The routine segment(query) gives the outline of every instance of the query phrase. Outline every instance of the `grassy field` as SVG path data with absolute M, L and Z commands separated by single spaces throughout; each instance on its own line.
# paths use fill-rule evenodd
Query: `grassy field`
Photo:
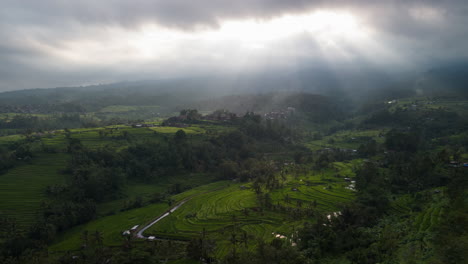
M 10 217 L 16 218 L 20 226 L 24 228 L 30 225 L 35 220 L 41 201 L 45 196 L 44 189 L 49 185 L 61 183 L 65 181 L 65 176 L 59 173 L 59 169 L 64 169 L 68 156 L 64 154 L 42 154 L 32 159 L 30 164 L 22 165 L 12 169 L 5 174 L 0 175 L 0 212 Z

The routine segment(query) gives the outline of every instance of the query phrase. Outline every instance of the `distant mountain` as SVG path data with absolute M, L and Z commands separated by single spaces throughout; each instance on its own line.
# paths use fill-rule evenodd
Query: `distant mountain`
M 81 87 L 72 87 L 45 89 L 33 89 L 0 93 L 0 105 L 32 105 L 55 104 L 79 104 L 88 109 L 96 109 L 110 105 L 120 104 L 129 105 L 158 105 L 170 107 L 211 98 L 215 98 L 228 95 L 249 94 L 277 92 L 307 92 L 344 97 L 350 94 L 354 94 L 356 88 L 371 87 L 376 83 L 382 83 L 383 76 L 376 73 L 365 76 L 350 69 L 336 70 L 322 65 L 320 66 L 307 66 L 293 71 L 289 69 L 266 69 L 260 72 L 246 72 L 238 74 L 223 74 L 211 76 L 171 79 L 127 82 Z
M 205 80 L 185 79 L 173 79 L 169 80 L 159 80 L 116 83 L 112 84 L 81 87 L 71 87 L 44 89 L 33 89 L 0 93 L 0 105 L 55 105 L 68 104 L 79 105 L 83 107 L 88 111 L 96 110 L 111 105 L 159 105 L 165 107 L 172 107 L 176 105 L 183 104 L 195 100 L 201 100 L 205 93 L 216 94 L 216 90 L 207 85 Z
M 431 69 L 418 78 L 415 82 L 415 88 L 418 93 L 422 93 L 429 96 L 449 96 L 468 97 L 468 62 L 458 62 L 456 63 L 448 64 L 443 66 Z
M 418 96 L 459 98 L 468 99 L 468 61 L 460 61 L 458 62 L 446 63 L 430 69 L 421 73 L 412 74 L 400 80 L 386 83 L 379 88 L 369 89 L 357 93 L 361 98 L 368 101 L 371 100 L 379 101 Z
M 308 65 L 299 67 L 295 70 L 287 69 L 266 69 L 262 71 L 233 74 L 222 74 L 211 76 L 127 82 L 81 87 L 70 87 L 46 89 L 33 89 L 0 93 L 0 106 L 22 105 L 35 106 L 40 105 L 51 111 L 55 109 L 83 109 L 87 111 L 95 111 L 110 105 L 158 105 L 164 110 L 171 111 L 182 108 L 187 105 L 195 105 L 204 106 L 211 105 L 215 108 L 216 101 L 224 101 L 223 105 L 233 109 L 240 109 L 228 100 L 218 98 L 231 95 L 238 96 L 245 94 L 253 95 L 257 94 L 285 92 L 294 93 L 309 93 L 325 95 L 330 97 L 337 101 L 347 101 L 351 98 L 355 101 L 383 100 L 421 95 L 434 96 L 457 96 L 468 97 L 468 62 L 457 62 L 443 65 L 423 73 L 403 77 L 385 73 L 376 69 L 347 67 L 335 68 L 325 65 Z M 204 101 L 207 105 L 199 104 Z
M 259 112 L 266 112 L 283 110 L 289 107 L 293 107 L 304 112 L 311 112 L 316 110 L 319 108 L 325 108 L 329 107 L 328 110 L 332 111 L 332 105 L 337 102 L 325 96 L 315 94 L 295 92 L 274 92 L 272 93 L 246 94 L 236 95 L 232 95 L 215 98 L 204 100 L 191 104 L 194 108 L 202 110 L 210 110 L 223 109 L 242 114 L 248 111 Z

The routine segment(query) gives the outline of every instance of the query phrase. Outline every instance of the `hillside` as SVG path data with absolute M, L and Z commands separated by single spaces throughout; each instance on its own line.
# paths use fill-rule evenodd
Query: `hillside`
M 354 105 L 350 102 L 339 103 L 332 98 L 304 93 L 266 93 L 253 95 L 231 95 L 193 105 L 168 120 L 182 120 L 177 123 L 141 120 L 137 123 L 32 132 L 0 137 L 1 170 L 0 181 L 2 200 L 0 204 L 4 250 L 22 249 L 4 234 L 15 233 L 15 239 L 29 243 L 43 243 L 46 261 L 68 260 L 78 253 L 85 258 L 95 258 L 97 253 L 109 259 L 122 252 L 132 252 L 124 258 L 134 261 L 140 253 L 155 261 L 168 260 L 174 263 L 210 258 L 220 263 L 271 263 L 273 254 L 261 254 L 260 249 L 276 252 L 278 258 L 292 258 L 295 263 L 305 263 L 306 259 L 334 263 L 368 263 L 392 261 L 405 264 L 406 255 L 417 262 L 446 260 L 444 244 L 456 245 L 463 233 L 454 235 L 454 228 L 464 222 L 464 178 L 467 171 L 462 165 L 468 155 L 463 147 L 467 141 L 465 132 L 467 101 L 454 98 L 409 97 L 390 101 L 372 101 L 365 105 Z M 223 119 L 204 119 L 193 107 L 204 109 L 250 110 L 256 112 Z M 117 115 L 135 111 L 134 105 L 108 106 L 102 113 Z M 285 110 L 292 112 L 283 117 L 270 113 Z M 193 114 L 194 119 L 186 119 L 187 112 Z M 43 114 L 37 116 L 40 120 L 51 116 Z M 11 115 L 5 116 L 3 120 L 10 123 Z M 449 222 L 443 215 L 454 215 Z M 440 230 L 452 234 L 446 237 Z M 439 237 L 444 245 L 433 238 Z M 143 229 L 141 237 L 135 235 Z M 149 226 L 156 219 L 160 220 Z

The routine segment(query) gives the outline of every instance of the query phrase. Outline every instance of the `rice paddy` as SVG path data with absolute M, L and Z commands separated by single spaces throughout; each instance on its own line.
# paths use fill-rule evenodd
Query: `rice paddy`
M 298 217 L 290 213 L 294 210 L 329 212 L 336 211 L 340 206 L 354 199 L 354 192 L 344 188 L 346 184 L 342 179 L 335 182 L 325 181 L 319 176 L 310 175 L 303 180 L 289 178 L 280 189 L 275 190 L 270 193 L 272 207 L 268 209 L 259 205 L 258 197 L 249 184 L 235 183 L 226 182 L 213 191 L 196 193 L 197 189 L 192 191 L 193 197 L 177 210 L 147 230 L 145 235 L 154 235 L 158 237 L 176 239 L 188 239 L 197 237 L 203 232 L 219 241 L 217 254 L 224 255 L 229 249 L 228 239 L 231 233 L 246 233 L 252 238 L 260 238 L 270 240 L 274 238 L 273 233 L 290 234 L 305 221 L 304 216 Z M 191 196 L 183 194 L 178 198 Z M 314 182 L 313 186 L 308 184 Z M 326 186 L 333 186 L 331 189 Z
M 436 203 L 431 203 L 429 207 L 419 213 L 416 217 L 414 223 L 414 228 L 420 232 L 429 231 L 434 227 L 436 227 L 441 220 L 444 216 L 447 201 L 443 200 Z
M 58 172 L 64 168 L 68 157 L 66 154 L 42 154 L 36 158 L 31 159 L 30 164 L 24 164 L 10 170 L 6 173 L 0 176 L 0 212 L 8 217 L 15 218 L 21 228 L 26 228 L 35 221 L 41 202 L 45 198 L 45 186 L 63 183 L 66 176 Z

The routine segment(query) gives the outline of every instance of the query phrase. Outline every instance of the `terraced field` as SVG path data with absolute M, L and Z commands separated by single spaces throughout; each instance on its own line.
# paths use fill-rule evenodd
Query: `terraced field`
M 312 150 L 318 150 L 324 148 L 337 148 L 354 149 L 358 149 L 361 144 L 368 142 L 371 138 L 375 140 L 379 143 L 383 143 L 383 138 L 379 135 L 385 134 L 385 130 L 344 130 L 331 135 L 326 136 L 319 140 L 312 140 L 304 144 L 307 147 Z
M 155 235 L 159 237 L 175 239 L 187 239 L 199 236 L 205 229 L 206 234 L 211 238 L 216 238 L 217 244 L 217 254 L 221 256 L 227 253 L 230 247 L 228 240 L 233 232 L 238 233 L 247 232 L 251 238 L 260 237 L 268 239 L 273 239 L 272 232 L 286 231 L 288 226 L 292 226 L 293 221 L 284 226 L 283 222 L 285 215 L 280 213 L 265 211 L 255 211 L 257 204 L 255 195 L 252 190 L 239 188 L 241 184 L 233 184 L 222 189 L 203 193 L 195 196 L 174 212 L 156 224 L 146 231 L 146 235 Z
M 51 251 L 58 251 L 75 250 L 79 248 L 81 244 L 81 240 L 80 239 L 83 231 L 87 230 L 91 232 L 98 231 L 102 234 L 104 243 L 107 245 L 120 245 L 122 242 L 122 232 L 136 225 L 143 226 L 172 207 L 166 203 L 157 203 L 140 208 L 118 213 L 114 215 L 106 216 L 90 222 L 86 224 L 78 226 L 64 233 L 63 235 L 56 239 L 56 241 L 50 248 Z M 225 181 L 219 183 L 209 184 L 201 186 L 180 194 L 173 197 L 175 203 L 200 192 L 207 192 L 225 185 Z
M 392 104 L 391 111 L 395 111 L 396 108 L 407 109 L 411 108 L 413 105 L 417 105 L 417 109 L 425 111 L 434 109 L 438 109 L 442 108 L 457 112 L 460 114 L 466 114 L 468 111 L 468 102 L 464 100 L 455 100 L 451 99 L 443 100 L 445 99 L 430 100 L 424 97 L 412 97 L 414 98 L 399 99 L 396 103 Z
M 98 112 L 107 113 L 120 113 L 124 112 L 141 111 L 158 111 L 160 107 L 158 106 L 137 106 L 119 105 L 112 105 L 103 108 Z
M 412 201 L 412 200 L 409 195 L 405 195 L 401 196 L 397 199 L 395 201 L 391 202 L 391 209 L 392 213 L 397 214 L 405 214 L 410 213 L 411 209 L 410 210 L 409 205 Z
M 415 220 L 414 225 L 415 229 L 420 231 L 421 232 L 430 230 L 437 225 L 444 216 L 445 211 L 444 207 L 446 207 L 445 202 L 446 201 L 442 201 L 438 203 L 434 203 L 428 208 L 419 213 Z
M 42 199 L 45 198 L 44 190 L 46 186 L 63 182 L 66 177 L 58 172 L 65 167 L 68 156 L 64 154 L 42 154 L 32 159 L 30 164 L 22 165 L 12 169 L 5 174 L 0 175 L 0 212 L 10 217 L 16 218 L 20 227 L 25 228 L 33 222 L 35 218 Z
M 157 138 L 153 131 L 147 128 L 133 128 L 126 126 L 128 127 L 120 127 L 112 129 L 108 128 L 79 129 L 71 129 L 72 137 L 80 139 L 82 144 L 86 147 L 93 149 L 99 148 L 105 146 L 109 146 L 118 148 L 121 147 L 126 140 L 123 135 L 127 133 L 130 138 L 141 140 L 148 138 Z M 62 131 L 57 131 L 54 135 L 42 137 L 42 141 L 45 145 L 61 149 L 65 148 L 66 142 L 65 133 Z M 103 136 L 100 136 L 100 133 L 107 133 Z
M 215 237 L 218 242 L 218 254 L 226 254 L 230 246 L 228 242 L 229 236 L 232 232 L 239 233 L 245 232 L 252 238 L 262 238 L 268 240 L 274 237 L 272 233 L 290 234 L 294 226 L 299 227 L 302 223 L 301 219 L 292 219 L 290 215 L 278 210 L 260 210 L 256 194 L 248 185 L 225 183 L 229 185 L 224 188 L 222 186 L 217 190 L 195 195 L 176 211 L 156 224 L 146 231 L 146 235 L 154 235 L 158 237 L 181 239 L 186 239 L 199 236 L 204 230 L 208 236 Z M 323 190 L 324 186 L 330 185 L 330 183 L 321 181 L 319 176 L 311 176 L 307 179 L 316 183 L 312 186 L 306 186 L 304 181 L 290 179 L 283 188 L 270 193 L 273 205 L 280 204 L 290 208 L 305 208 L 306 203 L 310 209 L 312 203 L 316 200 L 317 207 L 313 209 L 324 212 L 336 211 L 340 205 L 350 201 L 354 196 L 353 192 L 344 188 L 345 183 L 334 183 L 332 189 Z M 291 187 L 296 186 L 299 182 L 303 184 L 294 192 Z M 297 200 L 303 201 L 304 206 L 298 205 Z M 287 202 L 285 197 L 290 197 Z
M 255 194 L 249 190 L 240 190 L 238 185 L 232 185 L 221 190 L 210 192 L 196 197 L 186 203 L 177 211 L 158 223 L 156 230 L 159 233 L 164 233 L 168 235 L 172 234 L 177 236 L 190 237 L 200 232 L 205 228 L 208 232 L 218 230 L 232 223 L 232 216 L 246 208 L 256 207 L 256 203 Z M 150 229 L 148 233 L 154 232 L 154 229 Z
M 10 135 L 6 136 L 0 136 L 0 146 L 4 146 L 16 141 L 23 139 L 24 137 L 20 135 Z
M 166 133 L 175 134 L 177 131 L 182 130 L 187 134 L 195 134 L 204 133 L 205 131 L 203 128 L 194 126 L 192 127 L 181 128 L 177 127 L 151 127 L 150 129 L 156 132 L 161 133 Z
M 106 127 L 70 129 L 73 138 L 78 138 L 84 146 L 93 149 L 108 146 L 117 148 L 122 147 L 127 140 L 124 136 L 126 133 L 131 140 L 135 140 L 154 139 L 162 136 L 159 134 L 175 134 L 178 130 L 182 130 L 188 134 L 198 135 L 213 131 L 227 131 L 231 129 L 230 127 L 222 126 L 214 124 L 205 124 L 203 125 L 194 125 L 186 128 L 172 127 L 161 127 L 139 128 L 135 128 L 123 125 L 118 125 Z M 57 130 L 52 133 L 42 136 L 41 139 L 44 145 L 55 148 L 59 150 L 64 150 L 66 146 L 66 141 L 65 132 L 62 130 Z M 9 144 L 24 138 L 22 135 L 10 135 L 6 136 L 0 136 L 0 146 Z M 100 133 L 104 133 L 105 135 L 101 137 Z
M 146 202 L 152 199 L 155 193 L 163 194 L 168 191 L 169 188 L 175 184 L 181 184 L 183 189 L 188 189 L 207 184 L 215 180 L 213 175 L 209 175 L 200 173 L 198 174 L 194 174 L 186 175 L 182 174 L 178 175 L 173 175 L 170 177 L 161 178 L 155 183 L 147 183 L 129 182 L 127 187 L 125 188 L 124 193 L 125 197 L 123 198 L 98 204 L 97 209 L 100 216 L 106 215 L 117 212 L 120 210 L 126 201 L 133 199 L 140 196 L 144 202 Z
M 323 178 L 315 175 L 303 177 L 294 181 L 290 181 L 285 184 L 285 188 L 272 192 L 271 196 L 274 204 L 279 204 L 284 206 L 303 207 L 310 206 L 314 202 L 314 209 L 324 212 L 336 211 L 341 205 L 354 198 L 354 192 L 345 188 L 349 183 L 345 182 L 342 178 Z

